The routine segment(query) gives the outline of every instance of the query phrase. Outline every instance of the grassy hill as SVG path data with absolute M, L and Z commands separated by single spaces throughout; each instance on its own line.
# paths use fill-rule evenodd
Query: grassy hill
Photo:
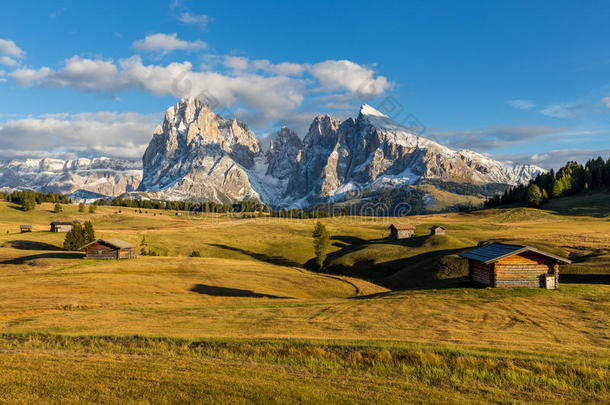
M 418 237 L 398 242 L 386 240 L 388 224 L 398 219 L 368 218 L 333 218 L 324 220 L 334 238 L 325 273 L 308 272 L 303 266 L 313 258 L 311 232 L 316 221 L 266 218 L 241 219 L 211 214 L 195 218 L 173 212 L 100 206 L 95 214 L 79 213 L 76 206 L 64 206 L 64 213 L 53 215 L 51 203 L 26 213 L 9 203 L 0 202 L 0 367 L 0 401 L 101 402 L 344 402 L 357 403 L 409 401 L 415 403 L 479 402 L 520 403 L 607 402 L 610 398 L 610 285 L 605 281 L 610 270 L 609 194 L 595 194 L 590 200 L 582 196 L 558 200 L 541 210 L 518 207 L 411 217 Z M 480 242 L 493 240 L 529 244 L 572 257 L 574 264 L 561 268 L 562 282 L 559 291 L 479 289 L 465 282 L 465 265 L 455 254 Z M 50 220 L 92 220 L 98 237 L 119 237 L 162 254 L 158 257 L 141 256 L 129 261 L 84 261 L 81 253 L 61 250 L 64 234 L 47 232 Z M 428 228 L 438 223 L 448 228 L 447 235 L 427 237 Z M 21 222 L 34 225 L 33 233 L 18 233 Z M 203 257 L 188 257 L 196 249 Z

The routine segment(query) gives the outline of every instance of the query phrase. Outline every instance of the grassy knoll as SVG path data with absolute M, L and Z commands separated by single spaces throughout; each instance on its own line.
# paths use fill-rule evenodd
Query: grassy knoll
M 502 403 L 537 402 L 607 402 L 610 352 L 610 250 L 609 193 L 555 200 L 542 210 L 519 207 L 411 217 L 408 221 L 416 224 L 416 239 L 396 242 L 384 240 L 391 218 L 336 218 L 323 220 L 332 234 L 332 248 L 324 274 L 303 268 L 313 257 L 311 234 L 315 221 L 272 218 L 241 219 L 209 214 L 197 219 L 171 212 L 99 206 L 97 213 L 78 213 L 76 206 L 65 206 L 62 214 L 52 214 L 52 204 L 44 204 L 27 213 L 6 202 L 0 202 L 0 344 L 0 386 L 0 402 L 144 402 L 393 402 L 431 403 L 496 401 Z M 508 290 L 477 288 L 466 283 L 464 262 L 455 254 L 484 240 L 526 243 L 571 257 L 574 263 L 561 269 L 562 287 L 556 291 L 520 289 Z M 162 254 L 158 257 L 141 256 L 129 261 L 83 261 L 81 253 L 61 250 L 64 235 L 47 232 L 50 220 L 92 220 L 98 237 L 119 237 Z M 436 223 L 446 226 L 448 235 L 427 237 L 428 228 Z M 34 225 L 33 233 L 17 233 L 21 222 Z M 188 257 L 196 249 L 203 257 Z

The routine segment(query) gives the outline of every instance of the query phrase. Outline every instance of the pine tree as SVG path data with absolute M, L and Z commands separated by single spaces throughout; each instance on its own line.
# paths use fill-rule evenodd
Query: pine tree
M 537 185 L 533 184 L 528 187 L 527 196 L 527 204 L 533 207 L 539 207 L 543 201 L 543 195 L 540 189 Z
M 91 221 L 86 221 L 84 224 L 83 234 L 84 244 L 87 244 L 92 242 L 95 241 L 95 232 L 92 224 Z
M 23 210 L 25 211 L 29 211 L 34 209 L 36 204 L 36 197 L 34 193 L 26 191 L 27 192 L 23 192 L 23 195 L 21 201 L 21 205 Z
M 96 206 L 95 204 L 91 204 L 90 206 L 89 204 L 89 213 L 92 214 L 96 212 Z
M 56 213 L 61 213 L 63 209 L 62 208 L 61 204 L 57 203 L 55 203 L 53 212 Z
M 82 212 L 80 213 L 84 212 L 85 208 L 85 204 L 84 203 L 80 203 L 78 208 L 78 212 Z
M 327 253 L 330 247 L 330 235 L 324 224 L 318 221 L 314 229 L 313 234 L 314 241 L 313 241 L 315 256 L 316 254 L 316 261 L 318 268 L 322 268 L 327 255 Z
M 79 224 L 74 224 L 72 228 L 66 235 L 64 243 L 64 249 L 72 251 L 77 250 L 81 247 L 85 245 L 85 239 L 84 228 Z

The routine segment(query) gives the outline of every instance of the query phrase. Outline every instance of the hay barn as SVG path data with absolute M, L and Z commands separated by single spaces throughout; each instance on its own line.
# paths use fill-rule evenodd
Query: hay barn
M 558 287 L 559 264 L 572 263 L 568 259 L 527 246 L 496 243 L 492 243 L 460 254 L 460 256 L 467 258 L 469 263 L 469 276 L 472 281 L 491 287 L 510 288 L 526 287 L 531 288 L 541 288 L 553 289 Z
M 390 239 L 395 240 L 403 239 L 413 237 L 415 234 L 415 225 L 411 224 L 392 224 L 389 226 L 390 234 Z
M 68 222 L 54 221 L 55 222 L 51 222 L 51 227 L 50 231 L 53 232 L 68 232 L 72 230 L 73 224 L 72 222 Z
M 441 235 L 445 234 L 446 230 L 446 228 L 442 226 L 438 225 L 437 225 L 430 227 L 430 235 Z
M 86 258 L 97 259 L 131 259 L 136 257 L 132 251 L 136 246 L 120 239 L 99 239 L 80 248 L 86 250 Z

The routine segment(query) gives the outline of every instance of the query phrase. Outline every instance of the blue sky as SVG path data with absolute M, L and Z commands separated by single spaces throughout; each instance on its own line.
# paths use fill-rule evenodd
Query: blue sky
M 607 158 L 610 153 L 610 13 L 610 1 L 464 2 L 341 2 L 240 2 L 184 1 L 137 2 L 27 1 L 3 4 L 0 16 L 0 158 L 51 156 L 67 157 L 101 155 L 139 158 L 166 109 L 183 96 L 205 96 L 218 112 L 245 120 L 262 138 L 281 125 L 289 125 L 303 136 L 314 114 L 331 113 L 343 118 L 356 115 L 360 104 L 366 102 L 383 110 L 400 122 L 412 115 L 426 129 L 422 134 L 457 148 L 472 149 L 502 159 L 554 168 L 572 159 L 581 161 L 600 154 Z

